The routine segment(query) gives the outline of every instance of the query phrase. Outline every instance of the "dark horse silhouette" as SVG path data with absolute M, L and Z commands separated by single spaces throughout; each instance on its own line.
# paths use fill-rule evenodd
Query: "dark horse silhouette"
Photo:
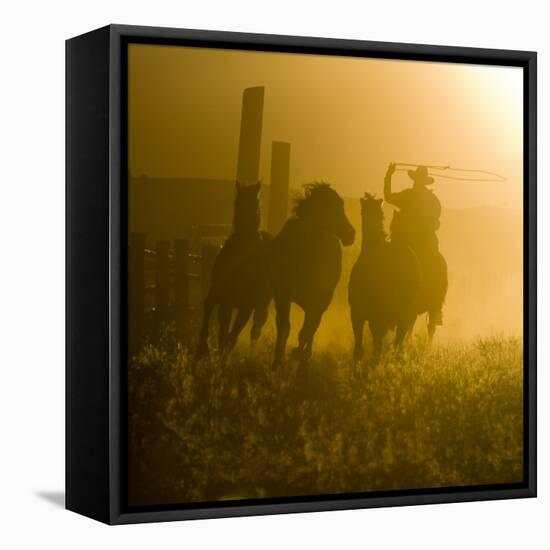
M 363 331 L 365 322 L 368 321 L 373 340 L 373 361 L 378 362 L 381 352 L 383 339 L 388 330 L 396 329 L 395 345 L 401 349 L 404 338 L 413 325 L 416 317 L 420 275 L 417 258 L 410 248 L 387 241 L 383 226 L 382 200 L 365 193 L 365 198 L 361 200 L 362 228 L 362 241 L 360 254 L 351 271 L 348 290 L 348 296 L 355 342 L 353 358 L 357 361 L 363 357 Z
M 430 243 L 424 240 L 425 235 L 413 224 L 401 224 L 395 223 L 401 215 L 401 211 L 395 211 L 391 226 L 390 235 L 391 241 L 396 244 L 408 245 L 414 252 L 419 262 L 421 276 L 416 308 L 417 315 L 428 313 L 427 326 L 429 339 L 432 340 L 437 326 L 442 324 L 442 310 L 448 288 L 447 263 L 441 252 Z
M 258 339 L 267 317 L 269 303 L 272 295 L 268 275 L 267 249 L 271 238 L 268 234 L 259 230 L 260 223 L 259 192 L 261 187 L 259 181 L 256 185 L 243 186 L 237 181 L 234 211 L 233 231 L 221 249 L 214 263 L 209 291 L 204 303 L 203 317 L 196 356 L 200 358 L 208 353 L 208 340 L 210 320 L 214 307 L 218 305 L 219 330 L 218 337 L 218 346 L 221 353 L 228 353 L 234 346 L 238 337 L 252 314 L 254 313 L 251 335 L 252 344 Z M 231 327 L 231 321 L 235 308 L 238 313 Z
M 289 315 L 291 303 L 297 303 L 305 312 L 304 322 L 299 334 L 299 343 L 292 353 L 293 358 L 307 361 L 311 355 L 313 339 L 322 317 L 330 302 L 341 273 L 341 250 L 340 241 L 346 247 L 354 242 L 355 230 L 346 217 L 342 198 L 326 182 L 306 184 L 304 195 L 296 200 L 293 215 L 272 242 L 270 258 L 271 275 L 276 309 L 277 336 L 274 357 L 274 364 L 278 364 L 283 360 L 290 327 Z

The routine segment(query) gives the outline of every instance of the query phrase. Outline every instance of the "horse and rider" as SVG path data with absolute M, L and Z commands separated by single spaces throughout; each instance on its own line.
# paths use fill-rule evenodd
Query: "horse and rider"
M 428 312 L 428 334 L 431 339 L 437 326 L 442 324 L 442 307 L 447 290 L 447 265 L 440 251 L 436 232 L 440 226 L 441 205 L 438 198 L 429 187 L 434 181 L 424 165 L 407 172 L 413 183 L 412 187 L 399 192 L 392 192 L 392 177 L 397 167 L 393 162 L 388 168 L 384 183 L 384 198 L 386 202 L 396 207 L 391 223 L 389 241 L 384 230 L 382 200 L 368 193 L 361 199 L 362 239 L 360 253 L 351 271 L 348 289 L 348 299 L 355 342 L 353 355 L 355 362 L 363 358 L 363 333 L 365 322 L 369 327 L 373 341 L 373 360 L 377 363 L 381 354 L 383 338 L 389 330 L 396 330 L 395 345 L 400 350 L 406 335 L 411 333 L 418 314 Z
M 296 200 L 293 214 L 276 236 L 272 237 L 260 230 L 259 183 L 243 186 L 237 181 L 233 232 L 220 251 L 213 269 L 210 288 L 205 302 L 197 358 L 207 355 L 210 318 L 214 307 L 218 306 L 218 346 L 223 355 L 231 351 L 248 320 L 253 315 L 251 340 L 256 341 L 266 320 L 269 303 L 275 301 L 277 334 L 274 355 L 275 366 L 283 361 L 290 328 L 290 308 L 292 303 L 299 305 L 305 314 L 297 345 L 292 351 L 292 357 L 305 363 L 311 357 L 313 340 L 323 315 L 331 301 L 341 274 L 342 262 L 341 245 L 348 246 L 354 242 L 355 230 L 346 216 L 343 200 L 329 184 L 321 182 L 306 185 L 304 194 Z M 392 176 L 396 169 L 395 164 L 390 164 L 384 182 L 384 199 L 398 209 L 393 215 L 389 242 L 384 232 L 382 202 L 367 194 L 361 201 L 363 225 L 363 240 L 360 255 L 351 273 L 348 291 L 355 341 L 354 357 L 359 360 L 362 355 L 362 336 L 364 323 L 368 321 L 373 336 L 375 361 L 379 357 L 384 334 L 391 329 L 397 329 L 397 346 L 412 329 L 417 315 L 428 313 L 428 331 L 431 339 L 437 326 L 442 324 L 442 307 L 447 291 L 447 265 L 441 253 L 436 232 L 440 225 L 441 203 L 429 187 L 433 182 L 425 165 L 409 171 L 414 186 L 399 192 L 392 192 Z M 232 323 L 234 309 L 238 313 Z
M 439 250 L 439 241 L 436 233 L 440 226 L 441 204 L 437 196 L 430 188 L 435 179 L 429 175 L 427 166 L 419 166 L 414 170 L 408 170 L 408 175 L 413 183 L 412 187 L 396 192 L 392 192 L 392 177 L 397 168 L 394 162 L 388 167 L 384 181 L 384 198 L 386 202 L 398 208 L 394 213 L 390 228 L 392 242 L 409 247 L 417 256 L 421 271 L 421 280 L 417 303 L 417 314 L 428 313 L 428 330 L 430 338 L 433 337 L 436 327 L 442 324 L 442 308 L 448 288 L 447 265 Z

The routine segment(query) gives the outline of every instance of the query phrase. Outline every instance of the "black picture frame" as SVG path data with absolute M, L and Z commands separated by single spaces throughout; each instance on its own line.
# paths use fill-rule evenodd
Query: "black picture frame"
M 110 25 L 66 41 L 66 508 L 109 524 L 116 524 L 269 514 L 532 497 L 536 495 L 536 228 L 537 112 L 537 56 L 534 52 L 407 44 L 118 25 Z M 235 49 L 496 65 L 523 67 L 524 74 L 524 480 L 517 484 L 413 490 L 276 499 L 245 500 L 129 509 L 125 502 L 125 412 L 127 252 L 127 104 L 127 47 L 130 43 L 175 44 Z

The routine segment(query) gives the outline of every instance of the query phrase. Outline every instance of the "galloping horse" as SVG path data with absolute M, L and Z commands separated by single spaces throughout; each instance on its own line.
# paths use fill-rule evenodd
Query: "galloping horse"
M 420 278 L 420 273 L 417 258 L 410 248 L 387 241 L 383 226 L 382 199 L 376 199 L 371 195 L 365 192 L 365 198 L 361 199 L 362 231 L 361 252 L 351 272 L 348 290 L 348 297 L 355 342 L 354 353 L 355 362 L 363 357 L 363 333 L 364 323 L 368 321 L 373 340 L 373 361 L 378 362 L 381 352 L 383 339 L 388 330 L 396 329 L 395 345 L 400 349 L 406 334 L 412 327 L 415 322 Z
M 197 352 L 197 358 L 201 358 L 208 353 L 208 339 L 210 319 L 214 307 L 218 304 L 218 317 L 219 323 L 218 346 L 221 353 L 228 353 L 235 346 L 236 340 L 253 312 L 254 318 L 251 334 L 252 344 L 258 339 L 267 318 L 268 307 L 272 296 L 268 274 L 267 251 L 271 238 L 268 234 L 259 230 L 260 223 L 259 192 L 261 186 L 259 182 L 254 185 L 243 186 L 237 181 L 234 211 L 233 231 L 218 254 L 212 271 L 210 287 L 205 302 Z M 238 313 L 230 328 L 234 308 Z
M 307 361 L 311 355 L 313 339 L 324 312 L 330 303 L 341 272 L 341 251 L 340 242 L 346 247 L 354 242 L 355 230 L 345 215 L 343 199 L 328 184 L 320 182 L 306 185 L 304 195 L 296 200 L 293 215 L 272 242 L 270 257 L 271 274 L 276 310 L 277 336 L 273 363 L 278 364 L 283 360 L 290 327 L 290 307 L 293 302 L 299 305 L 305 312 L 304 322 L 299 334 L 299 343 L 292 353 L 293 357 L 302 361 Z

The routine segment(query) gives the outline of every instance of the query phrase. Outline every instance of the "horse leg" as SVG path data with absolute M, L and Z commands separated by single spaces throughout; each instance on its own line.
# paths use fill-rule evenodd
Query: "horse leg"
M 196 356 L 196 360 L 200 359 L 205 356 L 209 354 L 208 338 L 209 332 L 210 318 L 215 304 L 208 296 L 205 300 L 203 310 L 203 315 L 200 332 L 199 338 L 199 342 L 197 347 Z
M 252 312 L 252 307 L 247 306 L 239 308 L 237 316 L 234 322 L 229 335 L 226 348 L 226 351 L 229 352 L 233 349 L 241 332 L 248 321 Z
M 260 337 L 263 326 L 264 326 L 268 316 L 268 305 L 262 305 L 254 308 L 253 319 L 253 323 L 251 331 L 251 345 L 254 346 L 254 345 Z
M 428 340 L 430 344 L 433 340 L 435 334 L 436 328 L 436 323 L 432 321 L 432 317 L 430 313 L 429 315 L 428 326 L 427 325 L 428 335 Z
M 218 348 L 220 353 L 222 353 L 226 347 L 227 343 L 232 312 L 232 307 L 226 304 L 220 304 L 218 310 Z
M 439 252 L 434 261 L 434 265 L 433 269 L 432 278 L 433 293 L 428 310 L 428 335 L 431 343 L 437 326 L 443 325 L 442 310 L 448 288 L 448 271 L 446 261 Z
M 398 351 L 401 352 L 405 341 L 411 337 L 415 322 L 416 322 L 416 314 L 412 313 L 408 313 L 403 315 L 398 323 L 396 327 L 396 334 L 394 344 Z
M 318 311 L 306 310 L 304 322 L 299 334 L 299 345 L 293 349 L 292 354 L 293 358 L 306 362 L 311 356 L 313 339 L 316 331 L 320 323 L 322 315 L 322 312 Z
M 277 335 L 274 356 L 274 366 L 281 364 L 284 358 L 285 350 L 290 330 L 290 301 L 282 299 L 275 299 Z
M 363 341 L 364 326 L 365 320 L 361 314 L 360 316 L 356 310 L 352 308 L 351 313 L 351 318 L 354 336 L 354 349 L 353 358 L 356 363 L 361 360 L 364 354 Z
M 430 343 L 433 339 L 435 333 L 436 327 L 442 325 L 442 315 L 441 308 L 429 310 L 428 315 L 428 335 Z
M 369 321 L 369 325 L 370 329 L 373 339 L 373 360 L 374 364 L 378 364 L 381 356 L 383 338 L 385 334 L 385 330 L 383 326 L 375 322 Z
M 405 339 L 410 335 L 411 328 L 414 324 L 414 318 L 407 321 L 403 321 L 399 322 L 396 328 L 396 334 L 394 343 L 395 349 L 396 347 L 398 357 L 402 356 Z

